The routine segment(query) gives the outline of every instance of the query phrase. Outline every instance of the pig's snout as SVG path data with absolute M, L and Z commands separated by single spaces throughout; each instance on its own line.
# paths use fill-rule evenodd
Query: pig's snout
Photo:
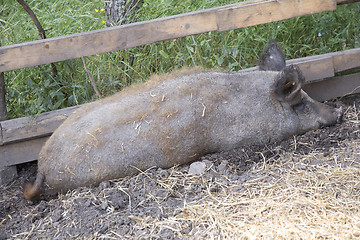
M 340 107 L 334 110 L 336 111 L 338 117 L 337 118 L 337 123 L 341 123 L 342 121 L 344 112 L 342 107 Z
M 324 104 L 330 107 L 331 109 L 332 107 L 332 115 L 336 116 L 336 123 L 341 123 L 343 119 L 344 112 L 343 105 L 342 107 L 339 103 L 331 102 L 324 102 Z
M 329 126 L 337 123 L 341 123 L 343 118 L 344 110 L 343 112 L 343 107 L 336 103 L 332 103 L 326 102 L 322 104 L 324 108 L 320 108 L 320 116 L 322 116 L 319 122 L 320 123 L 320 127 Z

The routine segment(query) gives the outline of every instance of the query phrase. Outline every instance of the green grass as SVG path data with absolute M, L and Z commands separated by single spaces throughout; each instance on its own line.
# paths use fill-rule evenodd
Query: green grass
M 336 11 L 323 13 L 240 29 L 221 32 L 211 32 L 162 42 L 120 51 L 97 55 L 85 58 L 87 65 L 100 91 L 105 95 L 110 95 L 135 82 L 143 81 L 153 73 L 166 72 L 185 66 L 199 65 L 209 68 L 221 68 L 231 71 L 235 71 L 255 65 L 262 49 L 270 38 L 274 39 L 281 44 L 288 59 L 320 54 L 360 47 L 360 22 L 358 17 L 360 13 L 360 3 L 338 6 Z M 12 118 L 31 115 L 92 101 L 97 98 L 89 82 L 81 60 L 75 59 L 55 64 L 59 73 L 55 79 L 52 75 L 50 65 L 46 65 L 6 72 L 5 77 L 7 88 L 7 100 L 9 116 Z M 104 28 L 105 13 L 101 10 L 103 6 L 103 0 L 87 1 L 61 1 L 27 0 L 29 5 L 35 13 L 46 30 L 47 38 Z M 28 15 L 15 0 L 10 0 L 0 5 L 0 39 L 2 46 L 40 39 L 36 28 Z M 162 17 L 229 4 L 238 1 L 210 0 L 186 0 L 182 1 L 172 0 L 146 0 L 137 17 L 138 21 L 142 21 Z

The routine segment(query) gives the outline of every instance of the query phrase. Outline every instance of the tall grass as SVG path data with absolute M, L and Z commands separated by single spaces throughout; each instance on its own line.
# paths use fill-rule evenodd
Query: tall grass
M 235 71 L 255 65 L 261 50 L 270 38 L 274 39 L 281 44 L 288 59 L 320 54 L 352 48 L 360 47 L 360 24 L 358 18 L 360 14 L 360 2 L 338 7 L 336 11 L 318 14 L 240 29 L 221 32 L 211 32 L 147 45 L 130 49 L 86 57 L 87 66 L 93 76 L 100 91 L 105 95 L 110 95 L 135 82 L 144 81 L 150 74 L 169 71 L 184 66 L 199 65 L 209 68 L 220 68 L 231 71 Z M 84 103 L 95 100 L 96 96 L 89 82 L 81 60 L 76 59 L 56 63 L 59 73 L 57 77 L 52 77 L 50 65 L 45 65 L 7 72 L 5 74 L 7 89 L 7 99 L 9 115 L 13 118 L 42 112 Z M 103 6 L 103 0 L 88 1 L 59 1 L 29 0 L 28 3 L 39 19 L 45 29 L 48 37 L 52 37 L 93 30 L 105 27 L 105 13 L 101 10 Z M 37 30 L 29 17 L 19 4 L 14 1 L 8 1 L 0 5 L 0 38 L 2 46 L 40 39 Z M 138 13 L 137 20 L 141 21 L 233 3 L 239 1 L 211 0 L 186 0 L 182 1 L 172 0 L 147 0 Z

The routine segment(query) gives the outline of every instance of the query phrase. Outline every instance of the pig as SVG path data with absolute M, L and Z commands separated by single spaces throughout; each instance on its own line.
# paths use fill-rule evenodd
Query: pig
M 59 192 L 63 192 L 82 186 L 93 186 L 103 181 L 132 175 L 152 167 L 166 168 L 191 162 L 206 154 L 228 150 L 251 145 L 263 145 L 279 141 L 307 131 L 339 122 L 342 116 L 342 109 L 327 105 L 311 99 L 302 89 L 305 79 L 297 66 L 285 66 L 285 57 L 280 47 L 271 41 L 260 59 L 260 70 L 248 72 L 217 72 L 194 68 L 188 68 L 160 76 L 156 75 L 150 78 L 147 82 L 129 87 L 115 95 L 83 106 L 74 112 L 51 136 L 41 150 L 38 161 L 38 174 L 34 184 L 27 185 L 24 190 L 25 199 L 33 199 L 39 196 L 44 181 Z

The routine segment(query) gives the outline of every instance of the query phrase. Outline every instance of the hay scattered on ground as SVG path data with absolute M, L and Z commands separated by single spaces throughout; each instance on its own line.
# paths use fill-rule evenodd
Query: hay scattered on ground
M 258 177 L 243 183 L 242 190 L 238 189 L 239 185 L 235 183 L 224 189 L 218 194 L 209 193 L 207 197 L 201 201 L 186 204 L 175 217 L 178 229 L 185 224 L 193 224 L 199 226 L 195 234 L 202 235 L 204 230 L 212 239 L 219 236 L 230 239 L 238 238 L 253 239 L 259 238 L 272 239 L 309 239 L 328 238 L 347 239 L 360 237 L 360 201 L 359 197 L 360 183 L 359 164 L 350 159 L 337 159 L 333 157 L 324 157 L 318 153 L 312 153 L 307 156 L 294 156 L 290 154 L 286 154 L 272 163 L 260 163 L 254 166 L 251 174 Z M 359 140 L 355 143 L 351 143 L 352 148 L 359 152 Z M 334 151 L 334 156 L 341 155 L 341 151 Z M 159 222 L 154 223 L 159 226 Z

